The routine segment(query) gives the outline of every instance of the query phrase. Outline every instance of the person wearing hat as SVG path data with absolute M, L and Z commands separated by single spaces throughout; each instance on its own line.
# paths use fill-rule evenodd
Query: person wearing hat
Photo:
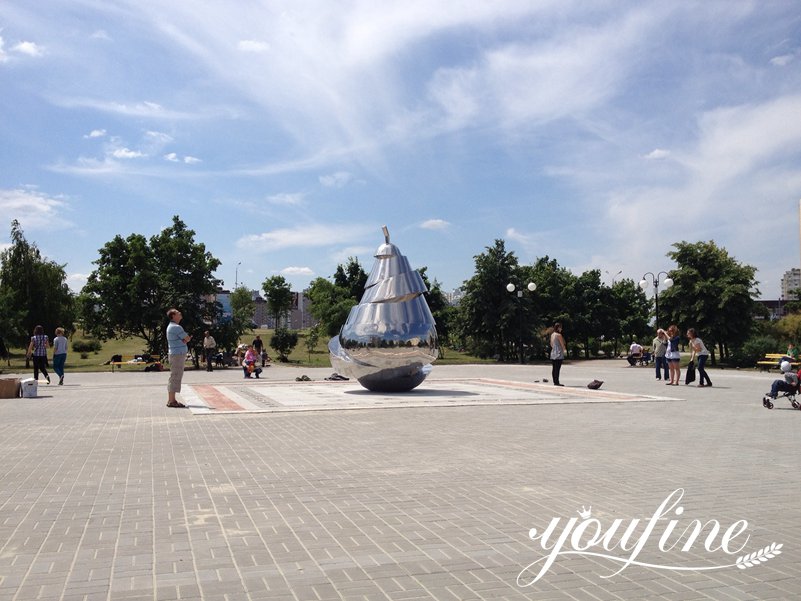
M 798 389 L 799 380 L 797 374 L 792 371 L 792 365 L 787 361 L 783 361 L 780 368 L 783 375 L 783 379 L 774 380 L 771 386 L 771 391 L 763 401 L 763 405 L 767 406 L 767 397 L 774 400 L 778 397 L 778 392 L 796 392 Z

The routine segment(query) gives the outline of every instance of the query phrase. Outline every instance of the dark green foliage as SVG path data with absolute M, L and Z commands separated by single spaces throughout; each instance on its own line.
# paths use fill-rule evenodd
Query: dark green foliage
M 292 293 L 290 285 L 283 276 L 278 275 L 270 277 L 264 281 L 262 286 L 270 316 L 273 317 L 276 329 L 280 328 L 282 323 L 287 321 L 287 316 L 292 307 Z
M 729 348 L 740 348 L 750 336 L 755 316 L 761 308 L 755 299 L 759 294 L 755 277 L 756 268 L 741 264 L 731 257 L 725 249 L 717 246 L 714 241 L 693 243 L 681 242 L 673 244 L 674 250 L 667 255 L 676 262 L 677 268 L 669 273 L 675 283 L 660 296 L 660 309 L 665 315 L 664 323 L 675 323 L 679 328 L 682 336 L 688 327 L 694 327 L 712 353 L 712 364 L 715 364 L 715 345 L 719 350 L 720 357 L 726 358 Z
M 288 361 L 288 357 L 299 341 L 297 332 L 289 330 L 285 328 L 281 328 L 276 330 L 271 338 L 270 345 L 278 354 L 279 361 L 284 362 Z
M 132 234 L 125 238 L 119 235 L 99 250 L 100 256 L 95 262 L 97 269 L 91 273 L 81 295 L 81 310 L 86 331 L 102 340 L 132 336 L 141 338 L 146 342 L 147 351 L 153 354 L 165 354 L 167 349 L 165 334 L 167 322 L 166 311 L 173 306 L 183 313 L 182 327 L 193 336 L 189 346 L 196 351 L 202 347 L 203 331 L 217 320 L 220 306 L 211 299 L 220 282 L 212 274 L 221 263 L 205 249 L 204 244 L 195 242 L 193 232 L 176 215 L 172 225 L 148 240 L 140 234 Z
M 307 295 L 310 303 L 310 312 L 322 327 L 321 331 L 330 337 L 337 335 L 346 321 L 352 307 L 357 305 L 363 294 L 368 275 L 362 268 L 357 259 L 350 257 L 346 266 L 338 265 L 333 282 L 324 278 L 318 278 L 311 282 Z
M 75 352 L 84 353 L 95 352 L 99 352 L 102 347 L 102 343 L 98 340 L 76 340 L 72 342 L 72 350 Z
M 347 297 L 355 299 L 355 304 L 359 303 L 364 293 L 364 289 L 368 276 L 357 259 L 353 257 L 349 257 L 346 265 L 338 265 L 334 275 L 334 284 L 344 290 Z
M 774 353 L 782 351 L 781 343 L 774 337 L 769 335 L 757 335 L 747 340 L 740 346 L 734 349 L 731 353 L 727 362 L 730 365 L 738 367 L 752 367 L 768 353 Z
M 229 299 L 232 310 L 231 320 L 220 320 L 208 328 L 216 343 L 218 351 L 227 351 L 233 353 L 243 335 L 251 329 L 251 323 L 255 305 L 251 291 L 244 286 L 239 286 L 231 292 Z
M 36 245 L 28 242 L 18 221 L 14 220 L 11 225 L 11 246 L 0 254 L 0 339 L 7 345 L 25 346 L 36 325 L 42 325 L 46 334 L 52 339 L 56 327 L 63 327 L 68 335 L 74 331 L 75 311 L 74 297 L 66 282 L 65 267 L 43 257 Z

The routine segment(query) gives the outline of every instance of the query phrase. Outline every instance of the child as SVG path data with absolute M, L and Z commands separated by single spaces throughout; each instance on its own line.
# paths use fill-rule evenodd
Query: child
M 260 361 L 260 357 L 252 345 L 248 345 L 242 364 L 245 378 L 251 378 L 250 373 L 255 373 L 255 376 L 258 380 L 262 369 L 257 366 L 257 361 Z
M 797 374 L 791 371 L 792 367 L 788 361 L 783 361 L 780 368 L 784 375 L 784 379 L 778 379 L 773 382 L 770 393 L 763 398 L 763 407 L 772 408 L 772 400 L 776 399 L 779 392 L 797 392 L 799 381 Z

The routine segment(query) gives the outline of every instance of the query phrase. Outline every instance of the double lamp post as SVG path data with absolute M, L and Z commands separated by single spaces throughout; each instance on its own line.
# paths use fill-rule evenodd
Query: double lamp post
M 518 327 L 518 335 L 519 357 L 520 363 L 524 364 L 524 355 L 522 339 L 522 317 L 520 317 Z M 506 286 L 506 291 L 513 294 L 516 290 L 516 285 L 510 282 Z M 526 287 L 528 291 L 533 293 L 536 289 L 536 284 L 533 282 L 529 282 Z M 523 296 L 523 289 L 518 289 L 516 294 L 518 305 L 521 301 Z
M 658 278 L 662 275 L 666 276 L 662 283 L 666 289 L 673 284 L 673 280 L 668 277 L 668 273 L 664 271 L 660 271 L 656 276 L 653 272 L 646 272 L 643 276 L 642 280 L 639 283 L 639 287 L 644 291 L 648 288 L 649 284 L 653 284 L 654 288 L 655 304 L 655 323 L 657 330 L 659 327 L 659 305 L 658 296 L 660 283 Z M 651 283 L 645 276 L 651 276 Z

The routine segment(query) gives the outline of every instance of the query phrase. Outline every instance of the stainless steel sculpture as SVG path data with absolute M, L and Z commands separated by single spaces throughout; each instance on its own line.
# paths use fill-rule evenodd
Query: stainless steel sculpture
M 426 287 L 420 273 L 411 268 L 407 259 L 390 241 L 387 227 L 383 226 L 385 241 L 377 250 L 373 267 L 365 286 L 365 292 L 359 304 L 353 307 L 339 335 L 328 342 L 331 363 L 337 373 L 357 379 L 365 389 L 380 392 L 403 392 L 411 390 L 420 384 L 431 371 L 431 363 L 439 356 L 435 323 L 424 296 Z

